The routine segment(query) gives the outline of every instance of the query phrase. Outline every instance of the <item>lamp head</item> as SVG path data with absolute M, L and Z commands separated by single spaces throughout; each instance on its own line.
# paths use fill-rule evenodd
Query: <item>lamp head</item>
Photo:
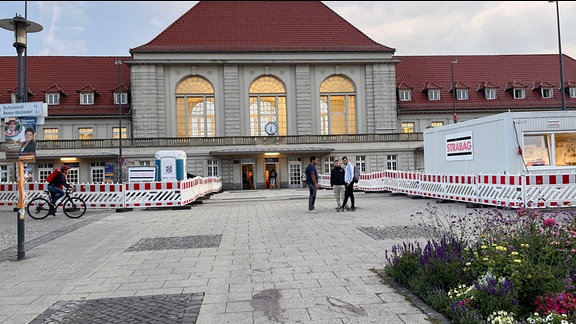
M 21 16 L 18 15 L 11 19 L 4 19 L 0 20 L 0 27 L 7 30 L 14 31 L 15 38 L 14 47 L 27 47 L 27 33 L 32 33 L 41 31 L 44 28 L 39 24 L 29 20 Z

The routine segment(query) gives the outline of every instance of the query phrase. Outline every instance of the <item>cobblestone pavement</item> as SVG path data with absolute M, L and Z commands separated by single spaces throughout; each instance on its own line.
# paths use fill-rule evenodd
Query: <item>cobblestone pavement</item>
M 43 220 L 26 219 L 25 259 L 17 261 L 16 236 L 17 214 L 10 208 L 1 208 L 0 283 L 0 323 L 331 323 L 430 323 L 433 319 L 446 320 L 418 300 L 412 300 L 408 292 L 382 282 L 378 274 L 385 266 L 384 251 L 405 240 L 412 241 L 421 237 L 417 227 L 410 222 L 410 215 L 423 210 L 434 201 L 380 193 L 356 192 L 356 212 L 336 212 L 336 203 L 331 190 L 319 190 L 316 206 L 318 214 L 307 213 L 308 193 L 306 189 L 296 190 L 275 190 L 232 191 L 215 194 L 188 209 L 143 209 L 120 213 L 110 210 L 90 210 L 83 218 L 74 220 L 61 215 Z M 466 206 L 446 203 L 456 211 L 464 212 Z

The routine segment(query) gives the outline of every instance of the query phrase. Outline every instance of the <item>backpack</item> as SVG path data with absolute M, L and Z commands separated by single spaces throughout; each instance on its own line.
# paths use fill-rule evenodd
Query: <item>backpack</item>
M 355 166 L 354 168 L 354 172 L 353 181 L 354 183 L 358 183 L 360 178 L 360 171 L 358 167 L 359 166 Z
M 54 170 L 45 180 L 46 182 L 51 183 L 55 180 L 57 175 L 59 172 L 58 170 Z
M 302 172 L 301 179 L 302 182 L 304 182 L 308 179 L 307 178 L 306 172 Z

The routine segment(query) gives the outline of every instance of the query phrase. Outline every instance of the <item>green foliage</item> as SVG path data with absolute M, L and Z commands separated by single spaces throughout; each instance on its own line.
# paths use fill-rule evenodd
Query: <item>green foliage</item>
M 521 209 L 517 211 L 492 210 L 487 212 L 476 211 L 462 216 L 454 215 L 430 204 L 425 213 L 418 213 L 411 218 L 421 228 L 427 243 L 421 246 L 418 242 L 395 245 L 385 256 L 388 264 L 385 270 L 388 274 L 420 296 L 432 307 L 443 313 L 455 323 L 515 323 L 519 322 L 548 323 L 543 316 L 563 318 L 568 323 L 576 323 L 576 298 L 573 309 L 565 305 L 576 292 L 573 282 L 576 278 L 576 218 L 574 212 L 542 211 Z M 543 302 L 552 305 L 544 307 Z M 534 315 L 538 311 L 543 315 Z

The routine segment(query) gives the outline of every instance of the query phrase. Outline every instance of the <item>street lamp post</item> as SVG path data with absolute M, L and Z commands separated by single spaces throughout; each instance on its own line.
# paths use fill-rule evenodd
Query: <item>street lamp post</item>
M 118 132 L 119 140 L 119 152 L 118 163 L 119 169 L 118 178 L 118 182 L 122 184 L 122 165 L 124 161 L 122 153 L 122 111 L 121 88 L 121 70 L 122 60 L 117 59 L 119 60 L 115 60 L 115 63 L 118 67 L 118 93 L 117 91 L 118 110 L 119 134 Z
M 17 53 L 17 83 L 18 81 L 16 102 L 19 103 L 23 102 L 22 75 L 22 55 L 25 51 L 27 46 L 27 33 L 39 32 L 44 28 L 40 25 L 18 15 L 11 19 L 4 19 L 0 20 L 0 27 L 10 31 L 14 31 L 15 41 L 13 45 L 16 49 Z M 24 162 L 21 160 L 17 160 L 18 181 L 17 185 L 18 189 L 18 200 L 17 204 L 18 210 L 17 216 L 18 220 L 17 229 L 17 249 L 17 258 L 20 260 L 25 258 L 25 250 L 24 246 L 25 238 L 25 201 L 24 178 Z
M 551 2 L 555 2 L 556 4 L 557 26 L 558 44 L 559 50 L 559 59 L 560 77 L 560 81 L 561 103 L 561 110 L 565 110 L 565 94 L 564 87 L 563 66 L 563 60 L 562 56 L 561 39 L 560 26 L 559 5 L 559 1 L 548 1 Z
M 456 58 L 453 58 L 451 61 L 451 74 L 452 94 L 452 102 L 453 118 L 453 122 L 457 124 L 456 105 L 455 107 L 456 97 L 456 92 L 454 80 L 454 64 L 458 63 Z

